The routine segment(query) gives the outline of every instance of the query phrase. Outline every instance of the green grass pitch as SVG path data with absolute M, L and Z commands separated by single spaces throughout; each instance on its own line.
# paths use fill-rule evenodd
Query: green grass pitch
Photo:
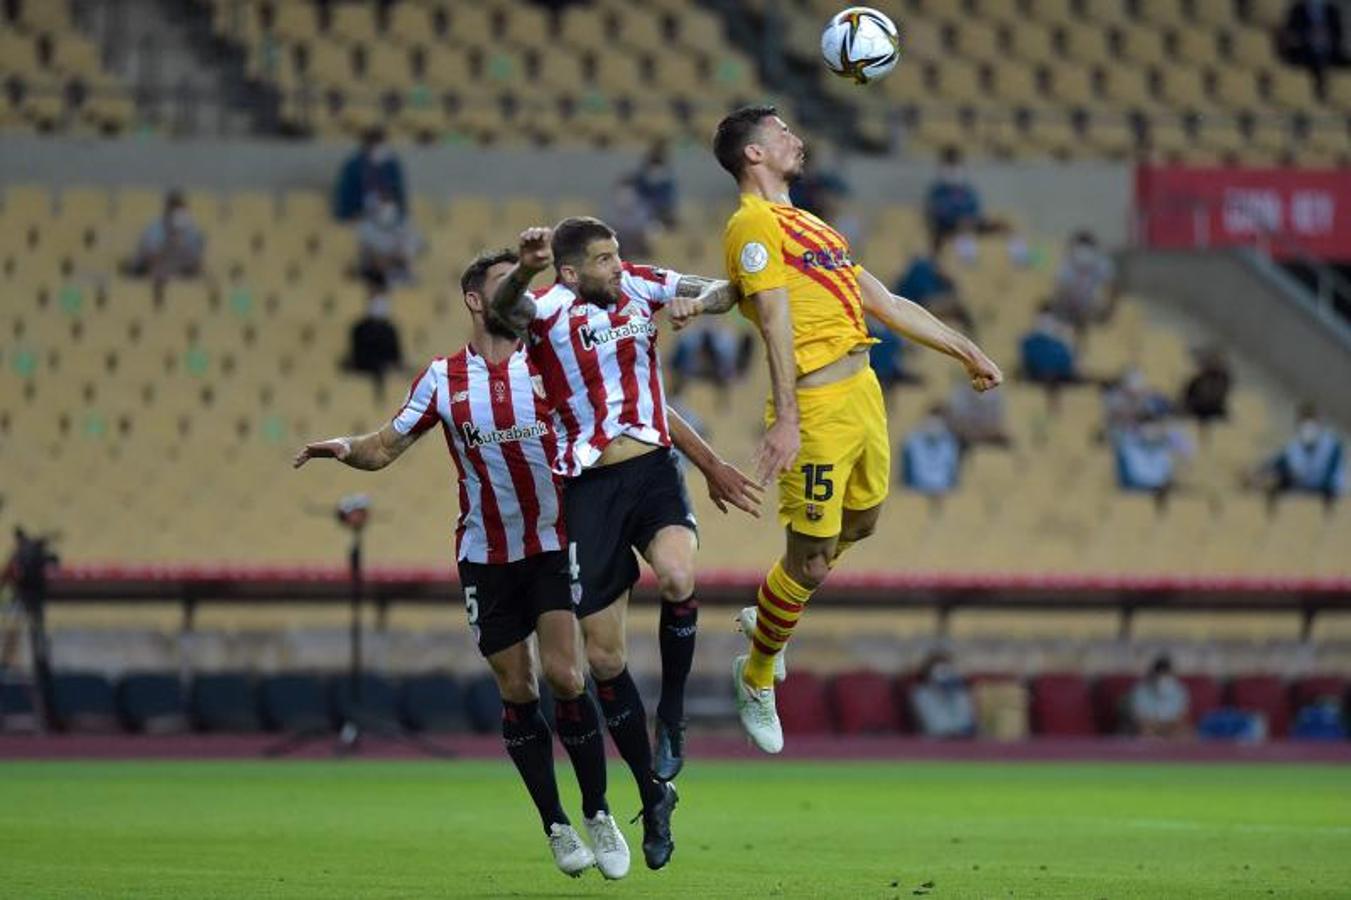
M 17 898 L 217 898 L 662 897 L 1003 898 L 1008 897 L 1135 898 L 1351 897 L 1351 767 L 1317 766 L 708 762 L 695 759 L 680 782 L 682 801 L 675 818 L 676 855 L 667 870 L 652 874 L 641 863 L 639 827 L 626 825 L 635 865 L 626 881 L 607 884 L 594 869 L 575 882 L 555 871 L 532 809 L 509 764 L 503 762 L 246 762 L 0 763 L 0 894 Z M 611 767 L 611 803 L 624 820 L 637 808 L 627 772 Z M 558 763 L 566 803 L 578 821 L 576 789 L 565 760 Z

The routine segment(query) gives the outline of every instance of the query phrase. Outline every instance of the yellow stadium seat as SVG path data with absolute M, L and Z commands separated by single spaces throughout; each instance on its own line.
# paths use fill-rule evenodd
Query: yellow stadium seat
M 659 52 L 669 43 L 659 16 L 646 13 L 641 7 L 626 4 L 624 13 L 617 18 L 618 28 L 617 37 L 628 50 L 641 52 Z
M 1092 66 L 1104 65 L 1112 59 L 1112 55 L 1108 31 L 1103 28 L 1087 24 L 1066 25 L 1063 31 L 1065 56 L 1074 61 Z
M 1320 104 L 1314 93 L 1311 77 L 1306 71 L 1287 69 L 1270 70 L 1266 75 L 1267 93 L 1268 101 L 1272 106 L 1287 110 L 1312 112 L 1317 110 Z
M 1071 0 L 1031 0 L 1027 4 L 1028 11 L 1036 18 L 1048 24 L 1057 25 L 1073 22 L 1077 20 L 1077 13 L 1074 9 Z
M 420 44 L 434 39 L 436 32 L 434 15 L 432 10 L 420 4 L 414 3 L 396 3 L 389 9 L 386 33 L 392 38 L 397 39 L 406 44 Z
M 1033 68 L 1029 65 L 1004 63 L 995 65 L 992 70 L 991 85 L 994 95 L 1020 105 L 1027 105 L 1037 102 L 1040 92 Z
M 1212 72 L 1212 91 L 1214 98 L 1230 108 L 1245 110 L 1259 109 L 1264 105 L 1258 89 L 1257 75 L 1252 71 L 1240 68 L 1222 67 Z
M 313 39 L 319 31 L 314 5 L 308 3 L 275 3 L 272 32 L 277 38 L 290 41 L 305 41 Z
M 967 19 L 956 28 L 955 35 L 956 50 L 964 57 L 977 62 L 996 61 L 1003 55 L 999 33 L 996 28 L 978 19 Z
M 564 12 L 558 37 L 566 44 L 577 49 L 596 52 L 607 51 L 607 38 L 601 17 L 582 8 L 572 7 Z
M 452 90 L 466 93 L 472 91 L 475 79 L 468 52 L 454 48 L 432 47 L 427 49 L 424 59 L 423 77 L 428 85 L 437 90 Z
M 378 41 L 374 6 L 367 4 L 339 4 L 332 7 L 327 30 L 328 35 L 334 39 L 353 44 L 366 44 Z
M 1215 31 L 1211 29 L 1191 27 L 1179 27 L 1172 31 L 1171 35 L 1173 59 L 1170 64 L 1179 64 L 1198 67 L 1213 67 L 1219 65 L 1220 57 Z
M 1172 62 L 1167 49 L 1163 32 L 1151 27 L 1136 25 L 1117 28 L 1116 34 L 1120 53 L 1125 59 L 1142 66 L 1169 66 Z
M 959 102 L 974 103 L 983 99 L 986 93 L 981 82 L 979 67 L 974 64 L 951 60 L 936 68 L 935 72 L 938 82 L 938 92 L 944 98 Z
M 1168 67 L 1160 71 L 1160 94 L 1169 105 L 1176 109 L 1193 112 L 1198 112 L 1207 108 L 1209 103 L 1206 93 L 1206 85 L 1201 70 L 1185 67 Z
M 1076 106 L 1093 106 L 1097 104 L 1097 98 L 1093 85 L 1093 74 L 1091 69 L 1071 63 L 1061 63 L 1050 67 L 1050 77 L 1051 89 L 1054 96 L 1066 103 Z
M 1156 26 L 1166 26 L 1181 25 L 1186 22 L 1183 0 L 1136 0 L 1137 6 L 1137 14 L 1141 20 Z
M 488 47 L 494 37 L 492 14 L 492 8 L 481 3 L 453 3 L 449 8 L 451 14 L 448 31 L 448 40 L 465 47 Z
M 365 60 L 365 78 L 373 87 L 402 90 L 410 86 L 413 80 L 410 55 L 405 48 L 386 42 L 378 42 L 367 45 L 363 48 Z
M 1266 30 L 1258 28 L 1234 27 L 1226 31 L 1229 50 L 1229 59 L 1233 62 L 1251 69 L 1270 68 L 1281 64 L 1275 57 L 1272 34 Z
M 1056 57 L 1051 30 L 1034 22 L 1023 22 L 1008 31 L 1009 49 L 1012 55 L 1027 62 L 1040 65 Z
M 679 14 L 674 17 L 677 39 L 681 46 L 700 54 L 709 54 L 726 43 L 723 22 L 719 16 L 709 11 L 680 2 Z
M 940 28 L 931 20 L 917 18 L 911 21 L 902 20 L 899 25 L 903 58 L 932 62 L 944 59 L 946 55 Z M 819 35 L 816 28 L 812 27 L 814 49 L 813 58 L 819 53 Z M 1043 29 L 1042 34 L 1050 39 Z
M 514 4 L 503 8 L 505 22 L 502 37 L 506 40 L 524 47 L 542 48 L 546 53 L 557 52 L 552 46 L 554 31 L 550 15 L 547 11 L 528 4 Z
M 1283 24 L 1290 4 L 1284 0 L 1249 0 L 1248 7 L 1249 18 L 1253 24 L 1260 28 L 1272 28 Z
M 1104 25 L 1115 25 L 1125 22 L 1129 17 L 1123 0 L 1083 0 L 1081 7 L 1084 18 L 1089 21 Z
M 1207 26 L 1228 26 L 1233 24 L 1237 18 L 1235 6 L 1233 0 L 1192 0 L 1193 14 L 1198 23 Z
M 1101 85 L 1104 96 L 1118 106 L 1134 111 L 1149 111 L 1157 108 L 1160 102 L 1154 97 L 1149 70 L 1142 67 L 1110 66 L 1103 69 L 1101 73 Z

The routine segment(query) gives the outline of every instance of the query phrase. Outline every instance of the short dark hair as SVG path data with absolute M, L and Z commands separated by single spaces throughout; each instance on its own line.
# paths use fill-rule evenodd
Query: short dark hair
M 461 275 L 460 282 L 462 293 L 467 294 L 471 292 L 481 293 L 488 270 L 493 266 L 502 263 L 516 263 L 520 259 L 515 249 L 505 247 L 498 249 L 482 251 L 470 262 Z
M 596 240 L 609 239 L 616 239 L 616 233 L 605 223 L 599 219 L 588 216 L 576 216 L 563 219 L 553 229 L 551 247 L 555 267 L 567 264 L 571 265 L 581 261 L 590 243 Z
M 718 124 L 713 140 L 713 151 L 720 165 L 734 177 L 739 179 L 745 166 L 744 148 L 753 141 L 756 130 L 763 120 L 777 114 L 777 108 L 772 105 L 754 105 L 742 107 L 725 116 Z

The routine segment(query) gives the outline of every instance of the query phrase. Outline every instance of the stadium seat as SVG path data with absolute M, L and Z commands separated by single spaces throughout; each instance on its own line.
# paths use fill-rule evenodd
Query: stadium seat
M 6 680 L 0 684 L 0 731 L 14 733 L 18 732 L 27 733 L 37 730 L 38 724 L 31 685 L 23 683 Z
M 1124 707 L 1134 686 L 1138 680 L 1138 676 L 1131 674 L 1110 674 L 1099 676 L 1095 681 L 1093 687 L 1093 700 L 1094 716 L 1098 733 L 1108 735 L 1123 733 L 1129 724 Z
M 470 680 L 466 686 L 464 694 L 466 711 L 469 723 L 474 732 L 482 734 L 499 732 L 502 718 L 501 698 L 495 681 L 491 675 L 483 674 Z
M 430 674 L 406 678 L 402 683 L 399 695 L 400 717 L 405 726 L 414 731 L 437 732 L 464 731 L 468 724 L 466 715 L 464 695 L 459 681 L 449 674 Z
M 301 731 L 327 729 L 332 726 L 329 704 L 325 696 L 323 682 L 319 676 L 299 674 L 285 674 L 265 678 L 259 686 L 258 692 L 261 718 L 267 730 Z
M 112 732 L 119 731 L 112 685 L 106 677 L 93 673 L 61 673 L 53 676 L 53 698 L 55 718 L 62 730 L 84 732 Z
M 787 679 L 776 688 L 776 703 L 785 735 L 812 734 L 824 734 L 831 731 L 831 713 L 825 684 L 816 674 L 792 668 Z
M 1324 675 L 1304 677 L 1296 680 L 1292 687 L 1293 708 L 1297 711 L 1304 706 L 1328 698 L 1335 698 L 1340 707 L 1346 704 L 1348 680 L 1340 676 Z
M 164 673 L 140 673 L 125 675 L 116 686 L 117 708 L 124 727 L 129 731 L 156 734 L 181 732 L 187 730 L 189 723 L 183 690 L 178 676 Z
M 1290 716 L 1289 693 L 1284 683 L 1276 676 L 1251 675 L 1236 677 L 1230 682 L 1228 696 L 1230 705 L 1248 711 L 1260 713 L 1266 718 L 1269 735 L 1274 738 L 1284 738 L 1288 731 Z
M 1209 675 L 1190 674 L 1188 675 L 1178 675 L 1179 679 L 1187 689 L 1189 700 L 1189 720 L 1194 724 L 1201 718 L 1223 706 L 1223 690 L 1219 681 Z
M 1070 673 L 1039 675 L 1031 680 L 1032 704 L 1031 708 L 1033 733 L 1045 736 L 1066 737 L 1090 736 L 1095 733 L 1094 716 L 1088 684 L 1081 675 Z
M 243 673 L 213 673 L 196 676 L 190 690 L 190 706 L 195 729 L 208 732 L 254 732 L 262 730 L 259 708 L 249 675 Z
M 389 680 L 379 674 L 367 672 L 362 674 L 359 684 L 360 699 L 358 704 L 351 679 L 346 674 L 334 676 L 329 682 L 330 709 L 335 723 L 341 723 L 350 716 L 364 716 L 383 722 L 394 722 L 396 718 L 396 696 L 394 687 Z
M 835 727 L 838 732 L 847 735 L 897 732 L 899 728 L 893 685 L 884 675 L 867 670 L 842 673 L 831 680 L 828 690 L 828 697 L 834 716 Z

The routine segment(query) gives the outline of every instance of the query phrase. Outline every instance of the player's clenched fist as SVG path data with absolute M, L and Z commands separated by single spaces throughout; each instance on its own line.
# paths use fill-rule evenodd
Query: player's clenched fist
M 519 264 L 522 269 L 533 273 L 541 271 L 549 267 L 553 261 L 551 245 L 552 233 L 551 228 L 539 226 L 525 229 L 519 236 Z
M 685 297 L 677 295 L 669 304 L 669 317 L 674 329 L 678 331 L 687 325 L 704 312 L 704 304 L 701 297 Z
M 980 351 L 976 351 L 972 358 L 966 361 L 966 366 L 972 386 L 978 392 L 988 391 L 1000 385 L 1003 380 L 1002 372 L 997 364 Z

